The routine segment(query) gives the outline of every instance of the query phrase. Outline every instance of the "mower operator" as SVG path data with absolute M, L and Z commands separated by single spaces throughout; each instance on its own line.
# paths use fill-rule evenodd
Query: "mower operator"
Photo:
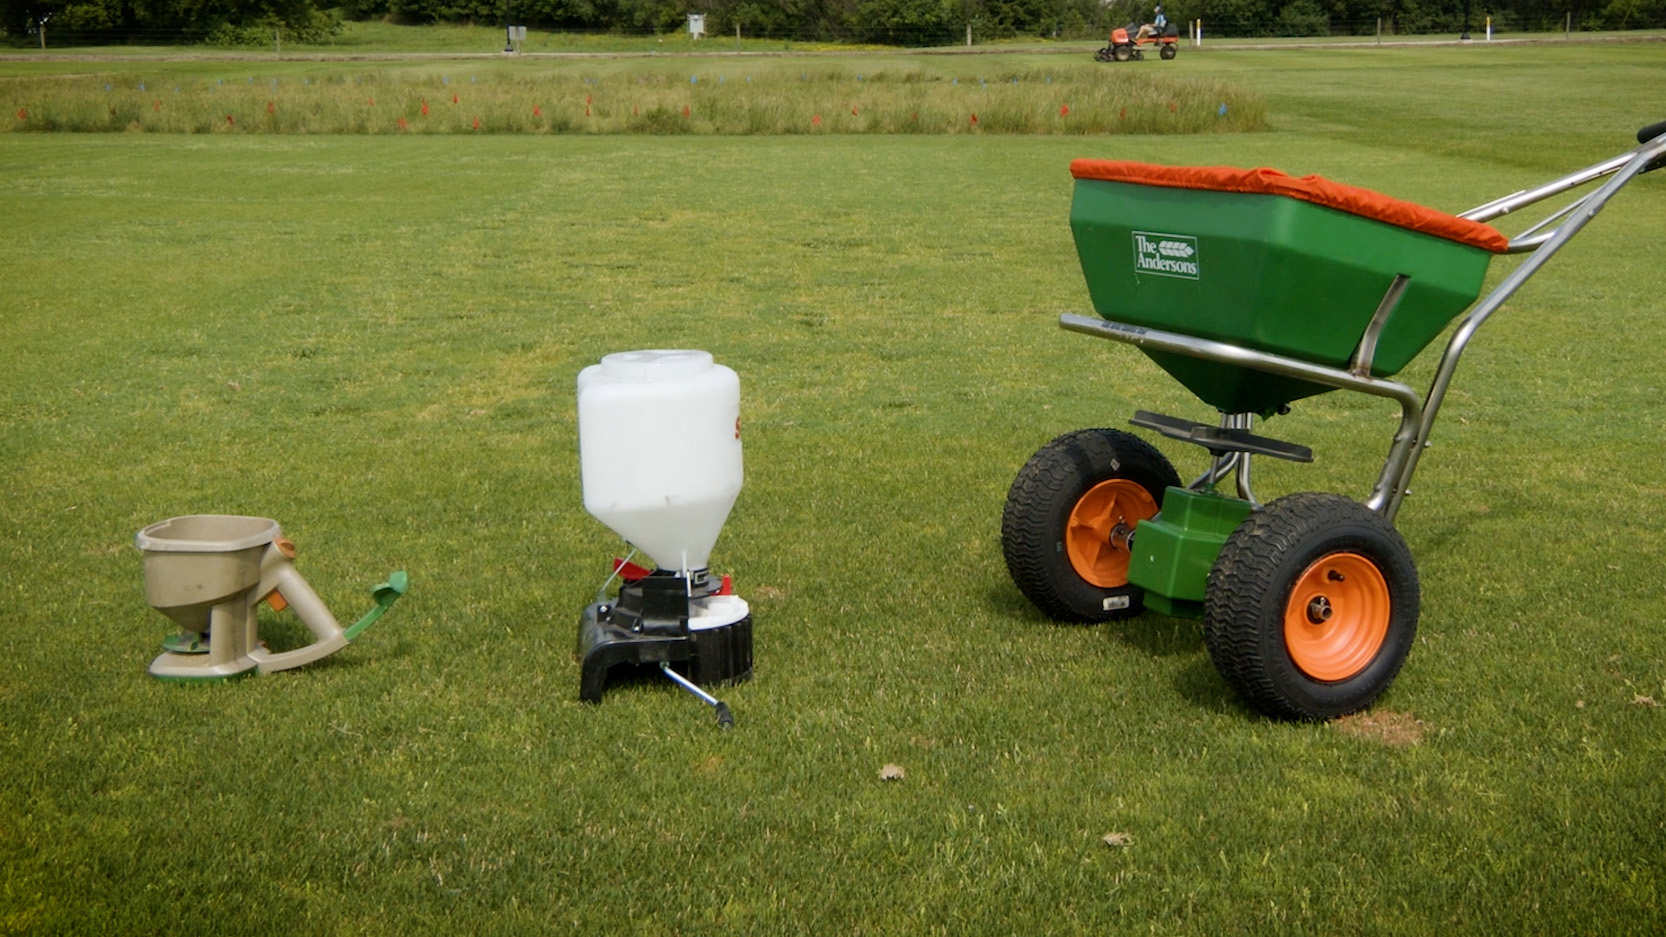
M 1136 42 L 1147 38 L 1160 36 L 1167 22 L 1163 7 L 1159 3 L 1155 8 L 1153 22 L 1140 25 L 1135 38 Z

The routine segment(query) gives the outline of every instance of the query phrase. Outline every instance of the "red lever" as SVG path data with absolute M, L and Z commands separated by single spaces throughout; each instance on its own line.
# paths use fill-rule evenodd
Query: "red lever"
M 620 575 L 622 580 L 633 583 L 649 576 L 652 571 L 638 565 L 616 557 L 613 561 L 613 570 Z

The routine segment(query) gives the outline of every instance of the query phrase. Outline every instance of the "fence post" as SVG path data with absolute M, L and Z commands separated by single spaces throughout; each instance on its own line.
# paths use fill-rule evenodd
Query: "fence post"
M 972 26 L 969 21 L 966 25 L 966 46 L 970 48 L 973 44 L 972 33 Z
M 1565 39 L 1571 39 L 1571 10 L 1566 13 L 1565 28 Z

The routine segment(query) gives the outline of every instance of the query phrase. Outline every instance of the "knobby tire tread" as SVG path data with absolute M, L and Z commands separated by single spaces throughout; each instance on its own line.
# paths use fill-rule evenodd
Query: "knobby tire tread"
M 1209 574 L 1205 600 L 1204 638 L 1214 666 L 1233 690 L 1262 712 L 1280 718 L 1307 721 L 1330 719 L 1366 707 L 1388 687 L 1402 666 L 1415 634 L 1420 590 L 1409 549 L 1392 525 L 1378 514 L 1340 495 L 1310 492 L 1285 496 L 1256 511 L 1231 535 Z M 1318 556 L 1343 550 L 1367 554 L 1389 582 L 1393 605 L 1388 634 L 1378 658 L 1352 678 L 1331 685 L 1311 680 L 1297 670 L 1284 647 L 1282 616 L 1294 579 Z
M 1165 487 L 1179 484 L 1178 475 L 1163 454 L 1139 437 L 1113 428 L 1081 429 L 1061 436 L 1041 448 L 1017 474 L 1004 505 L 1002 521 L 1003 554 L 1012 580 L 1040 611 L 1056 620 L 1096 622 L 1131 616 L 1142 610 L 1136 588 L 1128 608 L 1107 612 L 1094 603 L 1118 590 L 1101 590 L 1079 579 L 1062 547 L 1063 526 L 1077 500 L 1095 483 L 1119 476 L 1140 482 L 1160 504 Z

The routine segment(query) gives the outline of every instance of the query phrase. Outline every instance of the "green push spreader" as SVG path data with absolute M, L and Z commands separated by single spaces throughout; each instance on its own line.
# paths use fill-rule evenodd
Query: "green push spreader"
M 1059 321 L 1066 330 L 1134 345 L 1218 414 L 1208 423 L 1137 410 L 1132 424 L 1208 450 L 1207 470 L 1186 485 L 1159 449 L 1130 432 L 1100 428 L 1065 433 L 1037 452 L 1015 478 L 1002 513 L 1003 553 L 1015 584 L 1045 614 L 1064 620 L 1100 621 L 1153 611 L 1202 619 L 1205 644 L 1224 679 L 1257 709 L 1284 718 L 1327 719 L 1366 707 L 1393 682 L 1413 644 L 1420 603 L 1417 568 L 1393 523 L 1460 357 L 1476 330 L 1630 181 L 1666 162 L 1666 121 L 1639 131 L 1637 148 L 1546 184 L 1454 215 L 1313 176 L 1296 178 L 1274 171 L 1077 160 L 1070 223 L 1096 317 L 1066 314 Z M 1402 416 L 1377 483 L 1363 502 L 1326 492 L 1295 492 L 1262 504 L 1251 489 L 1253 456 L 1311 462 L 1311 448 L 1255 433 L 1255 421 L 1286 413 L 1300 399 L 1340 388 L 1398 402 Z M 1594 183 L 1599 184 L 1512 239 L 1487 221 Z M 1450 332 L 1427 394 L 1392 379 L 1429 344 Z M 1492 255 L 1528 255 L 1478 302 Z

